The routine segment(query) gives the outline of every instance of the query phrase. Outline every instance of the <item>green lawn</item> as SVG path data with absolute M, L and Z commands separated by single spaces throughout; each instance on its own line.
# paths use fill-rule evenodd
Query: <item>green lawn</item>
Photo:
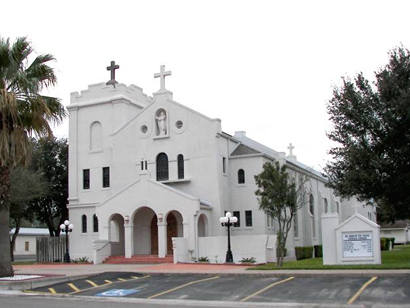
M 267 270 L 290 269 L 410 269 L 410 245 L 401 245 L 396 247 L 391 251 L 382 251 L 382 264 L 378 265 L 322 265 L 322 258 L 306 259 L 297 261 L 293 261 L 285 262 L 281 268 L 276 267 L 276 263 L 270 263 L 249 268 L 251 270 Z

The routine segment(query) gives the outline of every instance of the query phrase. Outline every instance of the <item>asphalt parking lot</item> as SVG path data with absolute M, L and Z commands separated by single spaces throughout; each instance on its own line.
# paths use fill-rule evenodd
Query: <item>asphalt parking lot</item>
M 336 304 L 396 304 L 410 304 L 410 275 L 390 276 L 358 276 L 354 277 L 344 276 L 327 276 L 307 277 L 291 276 L 243 275 L 181 274 L 152 274 L 113 272 L 108 272 L 85 278 L 30 290 L 28 292 L 55 294 L 67 294 L 104 297 L 130 297 L 152 299 L 173 299 L 230 301 L 251 302 L 272 302 Z

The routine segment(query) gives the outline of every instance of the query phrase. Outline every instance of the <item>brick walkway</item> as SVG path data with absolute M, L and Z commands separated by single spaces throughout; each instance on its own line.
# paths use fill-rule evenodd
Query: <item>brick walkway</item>
M 16 274 L 31 274 L 60 275 L 71 276 L 92 274 L 111 271 L 136 272 L 178 273 L 245 273 L 248 266 L 238 265 L 214 264 L 179 264 L 167 263 L 165 264 L 99 264 L 95 265 L 91 264 L 44 264 L 22 265 L 17 265 L 13 266 Z

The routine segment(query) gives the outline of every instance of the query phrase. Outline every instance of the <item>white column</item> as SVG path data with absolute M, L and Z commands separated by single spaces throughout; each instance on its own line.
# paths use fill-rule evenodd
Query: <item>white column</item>
M 131 224 L 125 224 L 124 227 L 124 237 L 125 253 L 125 257 L 127 258 L 131 258 L 133 253 L 133 225 Z
M 165 222 L 158 222 L 158 257 L 162 258 L 166 256 L 167 252 L 167 223 Z

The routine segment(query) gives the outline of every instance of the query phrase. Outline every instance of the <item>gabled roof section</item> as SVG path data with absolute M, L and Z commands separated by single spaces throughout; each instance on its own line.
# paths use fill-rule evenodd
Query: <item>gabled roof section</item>
M 244 155 L 262 153 L 268 157 L 268 158 L 277 160 L 283 157 L 288 165 L 292 165 L 305 171 L 310 173 L 315 176 L 319 178 L 323 181 L 327 181 L 327 179 L 319 172 L 310 167 L 309 167 L 298 161 L 292 159 L 288 159 L 284 157 L 281 153 L 277 152 L 262 144 L 254 140 L 247 137 L 245 132 L 235 132 L 234 138 L 241 142 L 241 146 L 246 146 L 257 153 L 241 154 Z M 235 156 L 233 152 L 230 156 Z M 234 153 L 237 150 L 235 149 Z
M 358 213 L 355 213 L 336 227 L 335 229 L 339 229 L 352 221 L 352 220 L 357 219 L 361 220 L 365 223 L 371 226 L 378 228 L 380 227 L 378 224 L 370 220 L 362 215 Z
M 149 185 L 153 185 L 158 186 L 168 192 L 179 195 L 182 198 L 194 201 L 198 201 L 199 204 L 201 200 L 197 197 L 193 196 L 174 188 L 162 183 L 156 181 L 151 179 L 147 179 L 143 178 L 144 179 L 138 179 L 125 186 L 125 187 L 115 193 L 100 203 L 100 207 L 101 206 L 105 204 L 123 194 L 133 189 L 138 185 L 142 185 L 145 183 Z
M 237 156 L 253 154 L 260 154 L 261 152 L 254 149 L 250 147 L 243 144 L 239 144 L 231 154 L 231 156 Z
M 130 119 L 121 126 L 115 131 L 112 133 L 112 137 L 113 136 L 117 134 L 128 126 L 133 122 L 139 117 L 153 108 L 155 108 L 155 105 L 159 103 L 155 100 L 152 104 L 148 105 L 137 114 Z M 186 106 L 171 99 L 167 99 L 166 101 L 188 111 L 196 114 L 210 121 L 219 121 L 221 120 L 216 118 L 214 119 L 209 117 Z
M 244 132 L 239 132 L 235 133 L 234 137 L 241 142 L 241 144 L 257 152 L 262 153 L 274 159 L 278 159 L 280 157 L 280 153 L 275 151 L 264 145 L 254 140 L 247 137 Z
M 292 164 L 315 175 L 320 178 L 324 181 L 326 181 L 328 180 L 323 174 L 316 170 L 298 161 L 296 161 L 292 159 L 286 159 L 286 163 L 292 165 Z

